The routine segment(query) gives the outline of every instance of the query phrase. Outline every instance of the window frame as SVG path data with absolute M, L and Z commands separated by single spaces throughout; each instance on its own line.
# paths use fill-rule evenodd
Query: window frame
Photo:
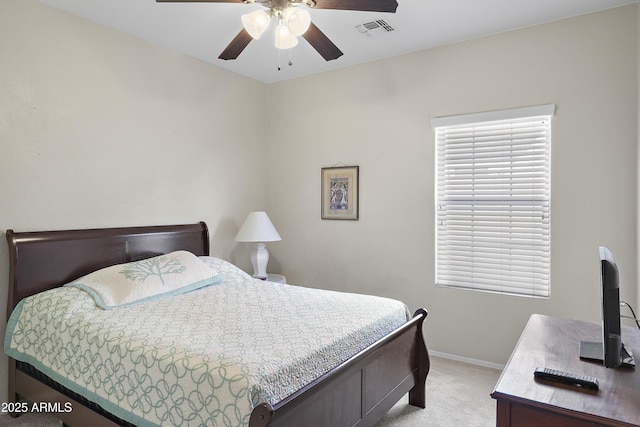
M 432 118 L 431 123 L 435 136 L 435 270 L 436 286 L 538 298 L 550 298 L 550 218 L 551 178 L 551 120 L 555 113 L 555 103 L 536 106 Z M 523 232 L 530 233 L 530 241 L 522 243 Z M 531 163 L 523 168 L 523 160 Z M 525 128 L 512 129 L 523 124 Z M 510 122 L 512 130 L 506 130 Z M 533 137 L 530 129 L 536 130 Z

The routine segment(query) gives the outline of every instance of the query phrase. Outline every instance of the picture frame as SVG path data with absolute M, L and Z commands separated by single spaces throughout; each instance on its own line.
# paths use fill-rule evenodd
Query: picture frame
M 359 220 L 359 166 L 340 166 L 338 167 L 326 167 L 321 169 L 321 218 L 329 220 Z

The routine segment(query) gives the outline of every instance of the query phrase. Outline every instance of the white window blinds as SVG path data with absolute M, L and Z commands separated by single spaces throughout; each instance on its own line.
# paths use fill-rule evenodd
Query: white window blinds
M 555 110 L 555 104 L 501 111 L 431 119 L 437 139 L 436 261 L 436 284 L 440 286 L 455 287 L 538 297 L 549 297 L 549 259 L 550 165 L 551 117 Z

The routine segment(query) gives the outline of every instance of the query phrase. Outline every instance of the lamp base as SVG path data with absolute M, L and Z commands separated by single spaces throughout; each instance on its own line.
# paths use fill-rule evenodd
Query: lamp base
M 269 258 L 269 253 L 264 243 L 256 243 L 251 253 L 251 262 L 254 272 L 252 277 L 264 280 L 267 278 L 267 273 L 266 271 Z

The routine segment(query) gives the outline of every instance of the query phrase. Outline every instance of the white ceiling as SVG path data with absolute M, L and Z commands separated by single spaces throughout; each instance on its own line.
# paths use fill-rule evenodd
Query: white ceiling
M 239 74 L 267 83 L 288 79 L 438 46 L 637 2 L 639 0 L 398 0 L 399 5 L 396 14 L 385 13 L 324 10 L 310 10 L 312 20 L 345 54 L 340 58 L 327 62 L 303 39 L 293 49 L 280 51 L 273 46 L 273 26 L 258 40 L 253 40 L 236 60 L 224 61 L 216 58 L 241 29 L 241 15 L 263 7 L 256 4 L 218 3 L 158 3 L 154 0 L 40 0 L 41 2 L 153 43 L 194 57 Z M 359 33 L 355 26 L 382 18 L 394 27 L 395 31 L 367 37 Z M 290 59 L 294 65 L 287 65 Z

